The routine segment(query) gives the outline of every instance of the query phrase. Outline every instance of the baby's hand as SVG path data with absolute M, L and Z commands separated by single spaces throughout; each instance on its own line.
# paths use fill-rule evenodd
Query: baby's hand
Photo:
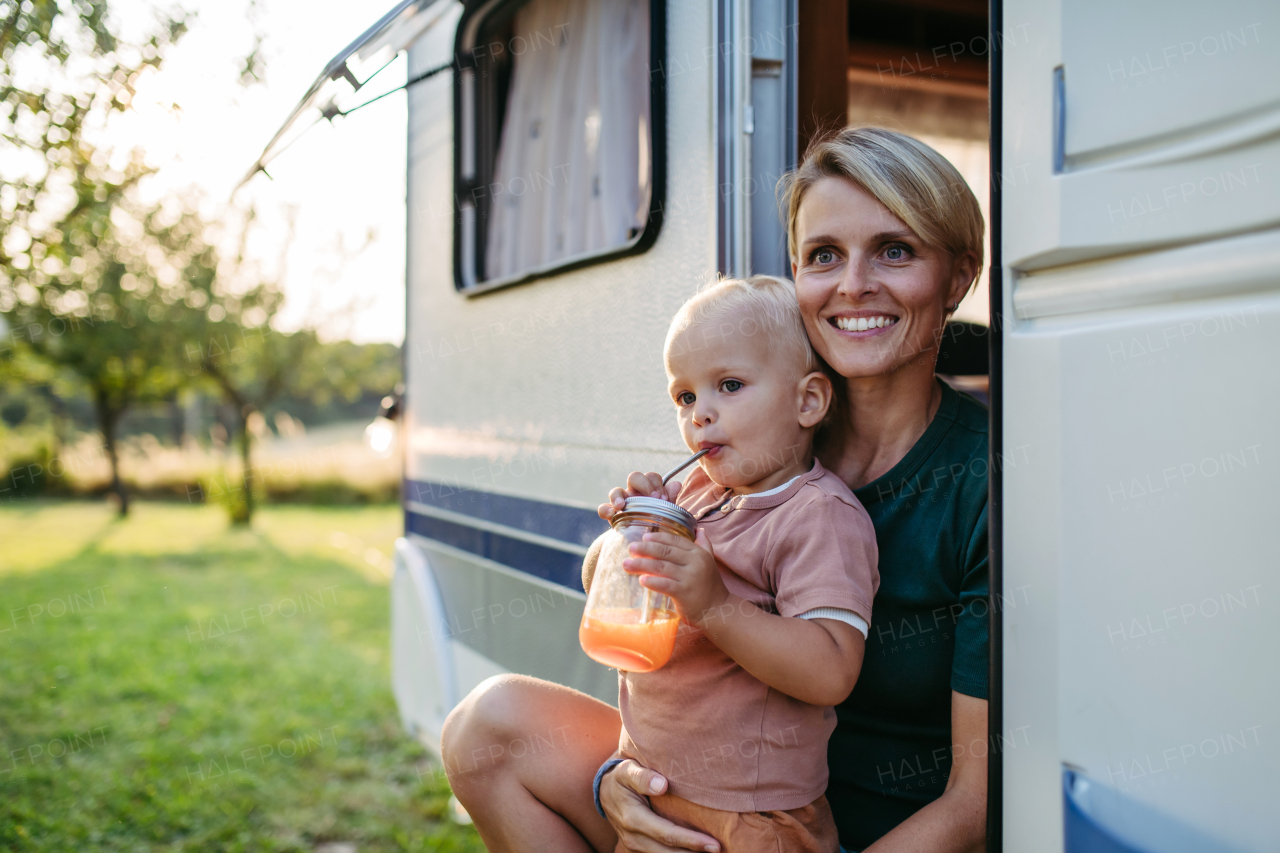
M 630 573 L 643 574 L 639 581 L 642 586 L 672 597 L 682 617 L 692 625 L 701 626 L 703 620 L 715 614 L 728 599 L 729 593 L 720 575 L 710 543 L 700 528 L 695 543 L 675 534 L 659 533 L 645 533 L 642 541 L 630 544 L 630 557 L 623 560 L 623 567 Z
M 618 511 L 624 508 L 626 498 L 636 496 L 661 498 L 674 502 L 682 483 L 673 480 L 662 486 L 662 475 L 653 472 L 643 473 L 636 471 L 628 476 L 626 487 L 611 490 L 608 497 L 608 503 L 602 504 L 598 507 L 598 515 L 607 522 Z

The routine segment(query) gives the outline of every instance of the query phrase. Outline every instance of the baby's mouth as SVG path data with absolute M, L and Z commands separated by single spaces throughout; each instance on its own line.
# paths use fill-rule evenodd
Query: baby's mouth
M 698 448 L 707 451 L 703 458 L 712 458 L 716 457 L 724 445 L 708 442 L 701 442 Z
M 856 317 L 836 316 L 829 318 L 829 322 L 838 329 L 845 331 L 863 331 L 891 326 L 897 323 L 899 318 L 895 316 L 886 314 L 866 317 Z

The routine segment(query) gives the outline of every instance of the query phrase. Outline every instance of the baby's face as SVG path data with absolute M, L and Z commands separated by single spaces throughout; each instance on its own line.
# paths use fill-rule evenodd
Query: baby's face
M 783 348 L 771 348 L 769 337 L 747 311 L 739 311 L 689 326 L 672 337 L 666 355 L 670 395 L 675 404 L 682 436 L 690 450 L 711 449 L 699 462 L 710 478 L 719 485 L 744 492 L 768 490 L 809 469 L 811 436 L 801 421 L 805 403 L 804 370 Z

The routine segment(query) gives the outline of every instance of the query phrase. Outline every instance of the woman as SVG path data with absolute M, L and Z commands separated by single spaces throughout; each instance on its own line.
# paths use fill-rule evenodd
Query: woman
M 881 580 L 861 674 L 852 695 L 837 708 L 838 724 L 827 751 L 831 777 L 827 793 L 845 849 L 876 853 L 981 851 L 985 840 L 987 695 L 987 422 L 986 408 L 937 381 L 933 371 L 943 324 L 976 279 L 982 263 L 982 221 L 978 204 L 961 177 L 943 157 L 916 140 L 881 128 L 851 128 L 811 147 L 802 165 L 784 181 L 793 276 L 809 339 L 832 371 L 840 402 L 819 445 L 820 460 L 854 489 L 876 525 Z M 451 773 L 451 783 L 491 851 L 611 850 L 617 841 L 632 851 L 720 850 L 714 839 L 667 822 L 650 811 L 644 796 L 666 790 L 665 778 L 628 760 L 600 778 L 599 797 L 607 822 L 584 793 L 601 764 L 616 750 L 620 724 L 617 709 L 575 691 L 518 675 L 488 680 L 464 700 L 446 722 L 443 744 L 447 767 L 473 766 L 471 773 Z M 526 761 L 499 757 L 486 762 L 467 759 L 530 733 L 559 731 L 564 745 Z M 654 486 L 635 473 L 618 493 L 649 493 Z

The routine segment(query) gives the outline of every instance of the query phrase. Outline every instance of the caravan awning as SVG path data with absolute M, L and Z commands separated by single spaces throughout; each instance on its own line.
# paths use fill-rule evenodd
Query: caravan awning
M 271 140 L 251 168 L 237 185 L 237 191 L 302 134 L 322 118 L 331 118 L 344 112 L 336 105 L 339 96 L 357 91 L 374 76 L 447 14 L 457 4 L 436 0 L 403 0 L 327 63 L 323 70 Z

